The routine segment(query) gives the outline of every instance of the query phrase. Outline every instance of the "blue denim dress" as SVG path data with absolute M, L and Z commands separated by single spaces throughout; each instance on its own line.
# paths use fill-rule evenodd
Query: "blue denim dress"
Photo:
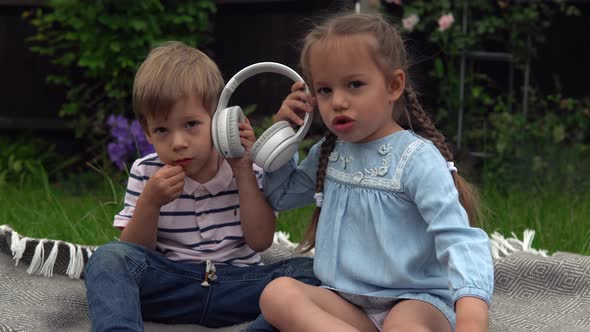
M 410 131 L 400 131 L 369 143 L 352 143 L 337 141 L 334 151 L 330 154 L 323 196 L 323 203 L 316 238 L 314 271 L 324 287 L 343 293 L 390 299 L 417 299 L 431 303 L 444 313 L 453 327 L 455 322 L 454 303 L 463 296 L 477 297 L 491 304 L 493 289 L 493 266 L 488 235 L 483 230 L 469 226 L 466 213 L 459 201 L 457 191 L 445 160 L 433 144 Z M 265 193 L 274 210 L 285 210 L 304 206 L 314 203 L 315 182 L 321 142 L 312 147 L 307 158 L 297 165 L 295 159 L 275 172 L 266 174 Z

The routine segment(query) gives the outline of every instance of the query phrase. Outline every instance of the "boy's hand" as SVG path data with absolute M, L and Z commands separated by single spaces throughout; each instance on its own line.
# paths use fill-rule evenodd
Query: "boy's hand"
M 147 183 L 142 194 L 146 200 L 152 204 L 160 207 L 169 203 L 180 196 L 182 193 L 184 185 L 184 181 L 186 176 L 182 166 L 176 165 L 169 165 L 165 165 L 150 178 Z
M 243 157 L 239 158 L 228 158 L 227 160 L 231 167 L 234 172 L 234 174 L 242 169 L 252 172 L 252 165 L 253 161 L 250 155 L 250 151 L 256 140 L 254 130 L 247 118 L 245 118 L 245 122 L 238 124 L 241 145 L 245 148 L 245 153 Z
M 273 121 L 277 122 L 283 120 L 289 121 L 292 124 L 299 125 L 303 125 L 304 121 L 304 112 L 313 112 L 314 98 L 305 92 L 305 82 L 295 82 L 291 88 L 291 92 L 283 102 L 279 110 L 275 116 Z

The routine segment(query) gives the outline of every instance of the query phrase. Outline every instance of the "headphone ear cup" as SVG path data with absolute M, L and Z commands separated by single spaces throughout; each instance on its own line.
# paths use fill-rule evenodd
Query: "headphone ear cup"
M 240 141 L 238 123 L 246 120 L 241 109 L 239 106 L 233 106 L 219 110 L 214 115 L 212 121 L 212 137 L 213 143 L 218 153 L 225 158 L 238 158 L 244 155 L 245 151 Z
M 253 162 L 260 166 L 264 168 L 264 166 L 271 153 L 274 153 L 279 144 L 286 139 L 296 134 L 287 121 L 279 121 L 273 125 L 263 132 L 252 147 L 250 152 Z M 284 133 L 280 136 L 287 136 L 282 139 L 279 139 L 278 142 L 274 142 L 275 134 L 282 131 Z M 273 142 L 269 141 L 273 140 Z
M 228 137 L 227 137 L 229 149 L 229 158 L 239 158 L 243 156 L 245 152 L 244 148 L 241 144 L 239 133 L 239 128 L 238 124 L 245 121 L 245 117 L 242 110 L 239 106 L 232 106 L 229 110 L 227 125 L 227 129 Z
M 227 109 L 221 109 L 216 111 L 213 115 L 211 123 L 211 133 L 213 144 L 215 148 L 220 155 L 222 155 L 222 149 L 219 140 L 219 118 L 220 114 L 224 112 Z

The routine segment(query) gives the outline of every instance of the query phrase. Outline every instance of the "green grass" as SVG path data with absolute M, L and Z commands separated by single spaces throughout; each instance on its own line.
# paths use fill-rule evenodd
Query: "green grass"
M 60 184 L 51 184 L 42 175 L 35 185 L 29 184 L 17 187 L 9 186 L 0 186 L 0 224 L 7 224 L 21 234 L 29 236 L 63 240 L 71 242 L 94 245 L 105 243 L 116 238 L 120 233 L 112 227 L 113 216 L 122 208 L 124 185 L 115 184 L 107 177 L 96 174 L 76 177 Z M 510 236 L 513 231 L 520 238 L 525 228 L 534 229 L 536 234 L 533 246 L 539 249 L 546 249 L 550 251 L 565 251 L 590 254 L 590 190 L 566 191 L 554 186 L 555 189 L 534 192 L 530 190 L 499 190 L 488 188 L 482 192 L 486 222 L 484 229 L 490 234 L 496 230 L 505 236 Z M 277 229 L 289 233 L 291 241 L 299 242 L 313 211 L 313 205 L 305 208 L 280 213 Z
M 50 184 L 42 172 L 39 178 L 32 183 L 19 186 L 6 185 L 0 186 L 0 224 L 7 224 L 20 234 L 32 237 L 55 239 L 76 243 L 95 245 L 105 243 L 114 239 L 120 232 L 112 227 L 113 217 L 122 207 L 121 198 L 123 194 L 122 187 L 116 190 L 114 185 L 107 179 L 94 176 L 90 185 L 86 181 L 78 182 L 72 179 L 65 186 L 61 184 Z
M 299 242 L 303 236 L 313 213 L 315 209 L 315 205 L 311 205 L 303 208 L 280 212 L 277 222 L 277 230 L 285 232 L 289 234 L 289 239 L 294 242 Z
M 590 190 L 564 190 L 551 186 L 546 189 L 539 191 L 524 191 L 512 190 L 505 193 L 492 189 L 483 190 L 482 197 L 486 222 L 484 229 L 489 233 L 496 231 L 507 236 L 513 232 L 521 239 L 524 229 L 532 229 L 536 231 L 533 247 L 547 250 L 551 252 L 560 251 L 565 251 L 581 253 L 586 255 L 590 254 Z

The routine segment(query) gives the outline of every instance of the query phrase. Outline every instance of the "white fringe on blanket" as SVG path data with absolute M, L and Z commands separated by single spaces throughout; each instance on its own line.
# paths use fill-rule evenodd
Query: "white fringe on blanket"
M 33 257 L 27 270 L 27 274 L 35 274 L 42 275 L 49 278 L 53 275 L 54 267 L 58 254 L 60 244 L 67 246 L 69 249 L 69 261 L 66 273 L 71 279 L 79 279 L 84 269 L 84 264 L 83 249 L 89 258 L 94 249 L 59 240 L 40 239 L 21 236 L 15 231 L 7 225 L 0 225 L 0 235 L 11 234 L 11 241 L 10 248 L 16 266 L 27 248 L 27 244 L 33 241 L 38 242 L 35 248 Z M 52 241 L 53 245 L 49 255 L 45 256 L 44 243 Z
M 494 232 L 490 238 L 490 243 L 492 255 L 494 259 L 505 257 L 515 252 L 526 252 L 536 254 L 547 258 L 547 251 L 542 249 L 539 250 L 532 248 L 532 243 L 535 235 L 535 231 L 527 228 L 524 232 L 522 241 L 518 239 L 514 232 L 511 233 L 512 237 L 507 239 L 498 232 Z M 289 234 L 279 231 L 274 234 L 274 243 L 284 244 L 292 248 L 296 247 L 298 245 L 289 240 Z
M 31 261 L 26 273 L 42 275 L 49 278 L 53 275 L 54 265 L 57 257 L 60 244 L 69 248 L 69 261 L 66 273 L 71 279 L 79 279 L 84 269 L 85 264 L 83 254 L 84 249 L 89 258 L 95 249 L 87 246 L 83 246 L 59 240 L 41 239 L 32 238 L 21 236 L 7 225 L 0 225 L 0 235 L 11 234 L 11 242 L 10 247 L 15 264 L 18 265 L 19 261 L 26 249 L 29 242 L 34 241 L 38 241 Z M 492 257 L 495 259 L 503 258 L 515 252 L 527 252 L 547 257 L 547 251 L 534 249 L 531 245 L 535 235 L 535 230 L 525 229 L 522 241 L 513 232 L 511 238 L 506 238 L 497 232 L 493 233 L 490 238 Z M 273 243 L 287 246 L 294 249 L 298 245 L 289 240 L 289 234 L 278 230 L 274 235 Z M 45 251 L 44 244 L 47 242 L 53 242 L 52 248 L 49 254 L 45 257 Z
M 289 239 L 290 235 L 287 233 L 280 231 L 276 231 L 273 238 L 273 243 L 276 244 L 281 244 L 285 245 L 290 248 L 294 248 L 298 245 L 297 244 L 290 241 Z
M 525 229 L 523 236 L 523 241 L 519 240 L 513 232 L 511 233 L 512 237 L 507 239 L 497 232 L 494 232 L 490 238 L 492 255 L 494 259 L 505 257 L 515 252 L 526 252 L 539 255 L 547 258 L 547 251 L 539 248 L 539 250 L 532 248 L 532 243 L 535 235 L 535 231 L 530 229 Z

